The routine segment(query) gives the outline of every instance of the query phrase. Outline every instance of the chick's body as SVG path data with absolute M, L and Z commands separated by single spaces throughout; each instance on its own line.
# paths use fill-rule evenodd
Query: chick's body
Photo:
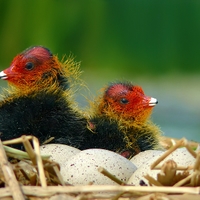
M 12 96 L 2 102 L 0 106 L 0 121 L 1 139 L 6 140 L 19 137 L 24 134 L 29 135 L 33 135 L 39 138 L 41 144 L 52 137 L 55 138 L 51 141 L 54 143 L 58 143 L 67 144 L 78 148 L 80 147 L 84 137 L 84 129 L 81 127 L 86 127 L 87 121 L 77 112 L 73 109 L 66 100 L 61 91 L 43 91 L 35 92 L 35 91 L 23 96 Z
M 132 85 L 131 83 L 119 82 L 112 84 L 105 89 L 104 94 L 96 101 L 99 103 L 93 103 L 92 116 L 90 120 L 90 127 L 93 132 L 93 136 L 86 135 L 91 138 L 87 140 L 97 140 L 95 147 L 100 148 L 98 147 L 104 146 L 108 149 L 115 149 L 113 150 L 122 154 L 122 155 L 126 154 L 128 158 L 142 151 L 159 148 L 159 139 L 161 132 L 159 128 L 149 119 L 153 108 L 157 103 L 156 99 L 146 96 L 143 91 L 141 87 Z

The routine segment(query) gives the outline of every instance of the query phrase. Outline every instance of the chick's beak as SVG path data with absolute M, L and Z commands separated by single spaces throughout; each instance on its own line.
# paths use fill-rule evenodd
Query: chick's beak
M 146 107 L 154 107 L 157 103 L 158 105 L 158 100 L 152 97 L 148 96 L 143 96 L 143 106 Z
M 152 97 L 151 97 L 149 102 L 149 106 L 156 106 L 154 105 L 158 104 L 158 100 Z
M 5 71 L 1 71 L 0 74 L 0 79 L 6 80 L 8 78 L 6 73 L 3 72 Z

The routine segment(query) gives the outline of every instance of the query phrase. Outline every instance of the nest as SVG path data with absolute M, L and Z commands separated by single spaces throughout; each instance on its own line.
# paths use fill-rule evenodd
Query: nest
M 49 160 L 49 156 L 41 156 L 40 152 L 38 139 L 32 136 L 23 136 L 20 138 L 2 142 L 0 140 L 0 199 L 9 200 L 9 199 L 20 200 L 30 199 L 31 200 L 52 200 L 87 199 L 123 199 L 154 200 L 158 199 L 169 200 L 190 199 L 200 199 L 200 153 L 194 151 L 188 143 L 186 139 L 179 140 L 151 165 L 151 170 L 158 169 L 157 179 L 152 178 L 151 176 L 147 175 L 145 177 L 149 182 L 150 186 L 138 186 L 128 185 L 121 181 L 104 169 L 100 167 L 98 171 L 118 183 L 118 186 L 104 185 L 94 185 L 90 184 L 82 186 L 73 186 L 64 182 L 60 173 L 60 169 L 59 164 Z M 177 166 L 176 162 L 172 160 L 165 162 L 161 167 L 159 164 L 160 162 L 178 148 L 184 146 L 188 149 L 188 151 L 196 158 L 195 165 L 186 167 L 181 166 Z M 25 152 L 12 148 L 6 145 L 17 143 L 23 143 L 26 151 Z

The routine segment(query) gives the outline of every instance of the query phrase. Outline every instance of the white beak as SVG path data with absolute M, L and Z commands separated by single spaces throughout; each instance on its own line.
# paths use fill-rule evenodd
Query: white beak
M 158 100 L 154 98 L 151 98 L 150 102 L 149 100 L 149 106 L 156 106 L 154 105 L 158 104 Z
M 0 74 L 0 79 L 5 79 L 3 80 L 7 79 L 7 74 L 4 73 L 4 71 L 1 71 Z

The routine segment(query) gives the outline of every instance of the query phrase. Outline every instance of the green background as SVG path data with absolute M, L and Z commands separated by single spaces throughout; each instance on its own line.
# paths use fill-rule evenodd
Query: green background
M 0 68 L 3 69 L 8 67 L 14 56 L 30 46 L 41 45 L 48 47 L 52 52 L 61 58 L 65 55 L 74 55 L 76 61 L 81 61 L 82 78 L 83 78 L 91 92 L 87 91 L 83 91 L 83 95 L 78 94 L 77 99 L 83 109 L 88 104 L 84 97 L 91 99 L 97 95 L 99 89 L 108 83 L 117 80 L 129 80 L 136 84 L 141 85 L 144 89 L 145 93 L 158 99 L 159 103 L 155 108 L 152 117 L 154 122 L 159 125 L 166 135 L 176 137 L 183 137 L 200 141 L 200 96 L 199 92 L 200 88 L 200 58 L 199 54 L 200 46 L 200 0 L 194 0 L 77 0 L 37 0 L 33 1 L 23 0 L 0 0 Z

